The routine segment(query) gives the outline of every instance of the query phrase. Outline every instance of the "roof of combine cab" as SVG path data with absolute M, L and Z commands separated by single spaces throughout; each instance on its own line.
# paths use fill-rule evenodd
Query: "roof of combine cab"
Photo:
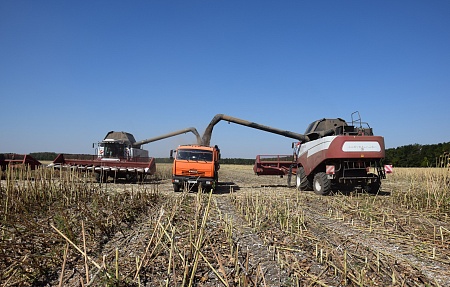
M 345 126 L 347 125 L 346 121 L 340 118 L 333 119 L 329 119 L 323 118 L 324 119 L 317 120 L 311 123 L 306 130 L 305 133 L 307 135 L 313 132 L 324 131 L 332 129 L 336 127 L 337 126 Z
M 136 141 L 133 135 L 129 133 L 121 131 L 121 132 L 110 131 L 105 137 L 103 141 L 108 140 L 121 141 L 131 144 L 135 143 Z

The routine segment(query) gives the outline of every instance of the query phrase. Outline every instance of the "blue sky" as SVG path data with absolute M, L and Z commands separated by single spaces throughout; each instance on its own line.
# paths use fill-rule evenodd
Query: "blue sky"
M 340 117 L 350 121 L 352 112 L 359 111 L 363 121 L 368 122 L 376 134 L 384 136 L 387 148 L 417 143 L 430 144 L 450 141 L 450 1 L 360 1 L 256 1 L 186 0 L 158 1 L 16 1 L 2 0 L 0 4 L 0 152 L 26 153 L 44 151 L 71 153 L 93 153 L 92 143 L 100 141 L 110 130 L 131 132 L 138 141 L 192 126 L 202 133 L 215 114 L 221 113 L 281 129 L 303 133 L 310 122 L 317 119 Z M 238 125 L 221 122 L 214 129 L 211 143 L 221 147 L 223 157 L 241 157 L 252 158 L 257 154 L 291 154 L 291 139 Z M 194 135 L 188 134 L 145 145 L 152 156 L 161 157 L 180 144 L 193 143 Z

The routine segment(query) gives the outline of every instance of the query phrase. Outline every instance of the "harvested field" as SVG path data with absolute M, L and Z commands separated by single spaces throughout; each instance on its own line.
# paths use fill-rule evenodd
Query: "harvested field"
M 170 165 L 159 164 L 156 176 L 146 182 L 137 184 L 108 183 L 96 184 L 92 177 L 77 173 L 42 169 L 34 171 L 15 170 L 3 175 L 0 187 L 1 211 L 0 286 L 299 286 L 450 286 L 450 221 L 449 217 L 450 199 L 449 187 L 450 173 L 448 169 L 396 169 L 382 185 L 382 191 L 377 195 L 356 193 L 318 196 L 311 192 L 300 192 L 286 186 L 286 178 L 254 176 L 251 166 L 222 165 L 219 176 L 220 185 L 213 194 L 193 192 L 174 193 L 170 180 Z

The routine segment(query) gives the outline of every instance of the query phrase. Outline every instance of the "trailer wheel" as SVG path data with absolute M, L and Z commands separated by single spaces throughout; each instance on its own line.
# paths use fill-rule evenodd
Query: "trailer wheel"
M 180 192 L 180 185 L 175 183 L 173 185 L 174 192 Z
M 319 172 L 314 176 L 313 185 L 314 192 L 319 195 L 327 195 L 331 190 L 331 182 L 328 178 L 327 174 L 323 172 Z

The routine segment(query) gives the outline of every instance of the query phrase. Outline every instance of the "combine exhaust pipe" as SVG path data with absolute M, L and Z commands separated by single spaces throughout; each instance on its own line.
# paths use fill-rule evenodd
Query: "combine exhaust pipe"
M 198 132 L 195 127 L 192 127 L 173 132 L 159 136 L 148 139 L 143 140 L 133 143 L 133 147 L 139 148 L 142 145 L 149 143 L 167 138 L 181 134 L 188 133 L 186 132 L 191 132 L 196 136 L 198 145 L 199 144 L 201 144 L 201 138 Z
M 262 125 L 237 118 L 229 116 L 222 114 L 217 114 L 211 121 L 205 130 L 202 139 L 202 144 L 208 146 L 209 146 L 214 126 L 220 121 L 223 120 L 234 123 L 268 132 L 273 133 L 304 142 L 310 141 L 310 139 L 307 135 L 299 134 L 294 132 L 282 130 Z

